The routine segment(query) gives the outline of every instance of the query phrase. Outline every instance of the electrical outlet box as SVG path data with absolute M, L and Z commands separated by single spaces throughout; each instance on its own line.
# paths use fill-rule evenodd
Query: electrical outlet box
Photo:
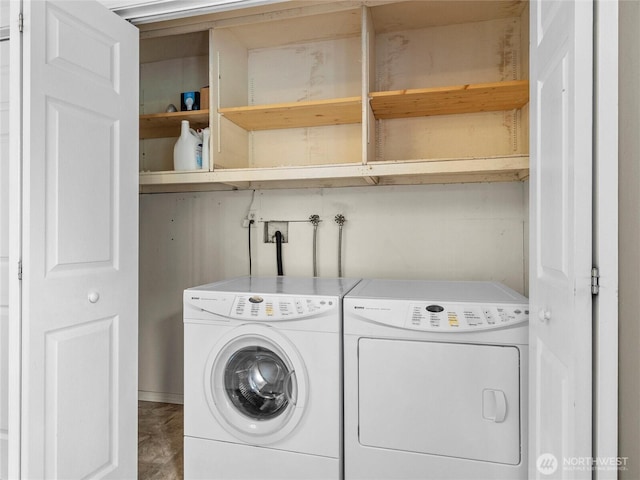
M 253 221 L 253 225 L 257 224 L 258 216 L 256 210 L 252 210 L 248 212 L 247 217 L 244 218 L 242 222 L 242 227 L 247 228 L 251 226 L 251 221 Z
M 276 232 L 280 231 L 282 235 L 282 243 L 288 243 L 288 222 L 284 221 L 269 221 L 264 223 L 264 243 L 276 243 Z

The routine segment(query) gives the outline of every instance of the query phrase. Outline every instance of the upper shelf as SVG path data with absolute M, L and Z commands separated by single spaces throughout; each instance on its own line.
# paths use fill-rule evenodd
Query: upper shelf
M 296 102 L 243 107 L 220 108 L 219 113 L 237 125 L 247 130 L 262 130 L 322 126 L 360 123 L 362 115 L 362 103 L 360 97 L 346 97 L 348 98 L 313 101 Z
M 523 107 L 529 100 L 529 82 L 525 80 L 499 82 L 419 89 L 377 92 L 370 93 L 371 106 L 376 119 L 387 119 L 509 110 Z M 245 130 L 261 130 L 361 123 L 361 97 L 349 97 L 338 99 L 226 108 L 219 109 L 219 113 Z
M 529 82 L 524 80 L 464 85 L 457 86 L 380 92 L 370 93 L 372 108 L 376 119 L 386 119 L 470 113 L 519 109 L 529 102 Z
M 182 111 L 140 115 L 140 130 L 139 135 L 141 139 L 175 137 L 180 136 L 180 127 L 182 119 L 190 121 L 190 127 L 196 129 L 209 127 L 209 110 L 198 110 L 196 111 Z

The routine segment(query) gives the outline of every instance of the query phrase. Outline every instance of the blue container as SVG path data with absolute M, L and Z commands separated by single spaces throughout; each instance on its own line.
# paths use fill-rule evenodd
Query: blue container
M 200 91 L 191 91 L 189 92 L 185 92 L 181 93 L 181 111 L 200 110 Z

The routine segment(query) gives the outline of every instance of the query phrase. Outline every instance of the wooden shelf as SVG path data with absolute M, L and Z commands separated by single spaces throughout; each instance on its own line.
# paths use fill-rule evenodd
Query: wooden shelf
M 285 103 L 242 107 L 220 108 L 219 113 L 237 125 L 249 131 L 335 125 L 361 123 L 362 115 L 362 103 L 360 97 L 350 97 L 338 99 Z
M 377 92 L 371 92 L 370 98 L 372 108 L 376 119 L 385 119 L 509 110 L 523 107 L 529 100 L 529 81 L 523 80 L 432 88 Z M 240 107 L 220 108 L 219 113 L 240 127 L 249 131 L 361 123 L 361 97 L 348 98 Z
M 189 44 L 196 42 L 198 55 L 205 57 L 197 71 L 207 72 L 212 94 L 209 110 L 141 115 L 140 138 L 178 137 L 182 120 L 188 120 L 194 129 L 212 125 L 209 165 L 216 165 L 213 171 L 167 172 L 141 172 L 140 189 L 147 192 L 200 191 L 235 188 L 270 188 L 518 181 L 528 178 L 528 124 L 525 112 L 517 112 L 529 103 L 529 80 L 480 83 L 501 77 L 505 71 L 526 73 L 527 0 L 474 2 L 451 5 L 447 2 L 390 1 L 378 2 L 336 2 L 332 0 L 278 9 L 266 8 L 248 16 L 230 13 L 223 18 L 147 32 L 144 60 L 153 63 L 181 57 L 180 52 L 190 50 Z M 147 142 L 141 164 L 146 168 L 172 168 L 165 142 Z M 319 100 L 247 105 L 249 91 L 254 103 L 308 98 L 310 92 Z M 161 70 L 150 69 L 150 76 L 173 75 L 173 63 L 163 65 Z M 398 51 L 393 40 L 402 31 L 404 49 Z M 149 82 L 162 99 L 164 85 Z M 505 28 L 513 32 L 512 41 L 504 42 Z M 495 63 L 495 45 L 504 62 Z M 500 112 L 492 115 L 467 115 L 482 112 Z M 207 84 L 203 77 L 193 84 Z M 392 122 L 386 120 L 402 118 L 410 120 Z M 432 122 L 423 117 L 440 116 Z M 185 41 L 176 45 L 174 36 Z M 201 73 L 188 72 L 195 79 Z M 390 89 L 429 86 L 430 88 Z M 482 21 L 482 28 L 472 25 Z
M 195 129 L 209 127 L 209 110 L 199 110 L 195 111 L 184 111 L 163 113 L 140 115 L 140 131 L 139 135 L 140 139 L 160 138 L 169 137 L 178 137 L 180 133 L 181 120 L 188 120 L 190 123 L 190 127 Z
M 199 191 L 233 189 L 252 189 L 353 186 L 374 185 L 440 184 L 455 183 L 504 182 L 522 181 L 529 177 L 529 155 L 510 155 L 495 157 L 457 158 L 383 162 L 372 162 L 368 164 L 342 164 L 294 167 L 249 168 L 243 169 L 219 169 L 212 171 L 166 172 L 145 172 L 140 174 L 140 192 L 145 193 Z
M 529 100 L 529 83 L 527 80 L 511 81 L 432 88 L 377 92 L 370 93 L 370 101 L 376 119 L 387 119 L 483 112 L 509 110 L 523 107 Z
M 293 167 L 219 169 L 212 172 L 145 172 L 140 175 L 141 192 L 160 192 L 221 189 L 228 188 L 280 188 L 284 186 L 353 186 L 371 184 L 461 183 L 499 181 L 519 181 L 528 177 L 528 156 L 523 155 L 479 158 L 429 159 L 371 162 L 367 164 L 347 164 Z M 509 110 L 523 107 L 529 100 L 529 83 L 525 80 L 432 88 L 370 93 L 370 99 L 375 118 L 385 119 Z M 220 114 L 247 131 L 361 123 L 362 105 L 360 96 L 339 99 L 219 109 Z M 140 117 L 141 138 L 158 138 L 178 135 L 181 120 L 189 120 L 193 128 L 201 128 L 209 124 L 209 111 L 180 112 L 145 115 Z

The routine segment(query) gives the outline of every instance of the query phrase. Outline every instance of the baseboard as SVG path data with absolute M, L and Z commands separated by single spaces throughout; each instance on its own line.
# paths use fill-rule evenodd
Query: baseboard
M 184 396 L 181 394 L 169 393 L 161 392 L 139 391 L 138 394 L 138 399 L 142 401 L 179 404 L 184 404 Z

